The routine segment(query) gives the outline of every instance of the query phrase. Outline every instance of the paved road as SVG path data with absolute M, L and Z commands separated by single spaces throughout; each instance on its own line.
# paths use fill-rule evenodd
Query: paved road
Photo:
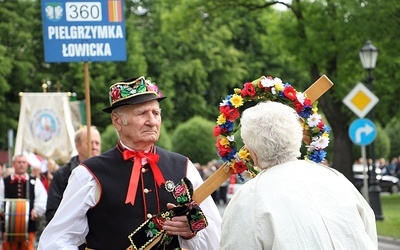
M 399 250 L 400 248 L 400 239 L 394 239 L 386 237 L 378 237 L 378 250 Z M 226 206 L 224 205 L 219 205 L 218 208 L 221 215 L 222 216 L 224 212 Z
M 378 250 L 399 250 L 400 248 L 400 239 L 394 239 L 386 237 L 383 237 L 379 236 L 378 239 Z

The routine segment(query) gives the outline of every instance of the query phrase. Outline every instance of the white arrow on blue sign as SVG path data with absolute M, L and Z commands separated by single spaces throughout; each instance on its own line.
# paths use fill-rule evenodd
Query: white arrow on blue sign
M 371 144 L 375 139 L 377 134 L 377 130 L 375 125 L 371 120 L 364 118 L 362 119 L 357 119 L 351 123 L 348 133 L 350 138 L 352 142 L 360 146 L 365 146 Z

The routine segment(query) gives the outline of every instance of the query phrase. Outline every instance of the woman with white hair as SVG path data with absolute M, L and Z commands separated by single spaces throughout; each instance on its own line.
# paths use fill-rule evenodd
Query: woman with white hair
M 243 111 L 241 122 L 241 136 L 256 166 L 263 170 L 253 179 L 244 184 L 235 194 L 224 212 L 220 249 L 361 249 L 377 249 L 377 237 L 374 213 L 366 201 L 352 183 L 345 178 L 341 173 L 329 167 L 306 160 L 299 160 L 303 129 L 299 122 L 299 117 L 293 108 L 277 102 L 264 102 Z

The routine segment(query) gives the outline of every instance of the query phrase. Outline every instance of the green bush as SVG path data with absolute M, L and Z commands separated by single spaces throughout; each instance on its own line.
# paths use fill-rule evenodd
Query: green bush
M 397 139 L 400 133 L 400 121 L 398 118 L 394 118 L 388 122 L 385 128 L 387 134 L 390 139 L 390 146 L 391 150 L 390 152 L 389 159 L 391 159 L 400 155 L 400 140 Z
M 216 151 L 216 140 L 213 135 L 213 129 L 216 124 L 198 116 L 195 116 L 189 120 L 184 123 L 180 124 L 175 130 L 172 137 L 172 147 L 173 151 L 180 153 L 190 158 L 193 163 L 197 162 L 201 164 L 205 164 L 211 160 L 218 158 Z
M 388 159 L 388 158 L 390 154 L 391 147 L 390 143 L 390 139 L 385 129 L 383 129 L 381 125 L 378 122 L 377 127 L 377 136 L 375 142 L 376 156 L 377 160 L 379 158 L 383 158 Z
M 101 134 L 101 140 L 102 148 L 101 152 L 104 152 L 114 147 L 118 142 L 118 135 L 112 124 L 107 126 L 105 131 Z
M 172 150 L 172 147 L 171 136 L 164 125 L 162 123 L 160 130 L 160 136 L 158 142 L 157 141 L 156 145 L 161 147 L 167 150 Z

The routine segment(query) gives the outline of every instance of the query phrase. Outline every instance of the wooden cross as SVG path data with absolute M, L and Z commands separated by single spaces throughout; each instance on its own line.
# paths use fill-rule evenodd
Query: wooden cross
M 194 191 L 193 196 L 193 200 L 200 204 L 229 178 L 232 176 L 233 172 L 232 168 L 230 166 L 230 162 L 226 162 L 217 170 L 198 188 Z M 305 92 L 307 99 L 308 97 L 313 103 L 334 85 L 327 76 L 322 75 L 319 79 L 312 84 Z M 149 250 L 158 243 L 162 239 L 159 237 L 143 249 L 145 250 Z M 134 250 L 133 245 L 126 249 L 129 250 Z
M 226 162 L 216 171 L 198 188 L 194 192 L 193 196 L 193 200 L 199 204 L 210 195 L 229 178 L 233 173 L 232 169 L 229 162 Z M 304 92 L 307 98 L 314 102 L 333 86 L 333 84 L 330 80 L 326 75 L 323 75 L 316 81 Z

